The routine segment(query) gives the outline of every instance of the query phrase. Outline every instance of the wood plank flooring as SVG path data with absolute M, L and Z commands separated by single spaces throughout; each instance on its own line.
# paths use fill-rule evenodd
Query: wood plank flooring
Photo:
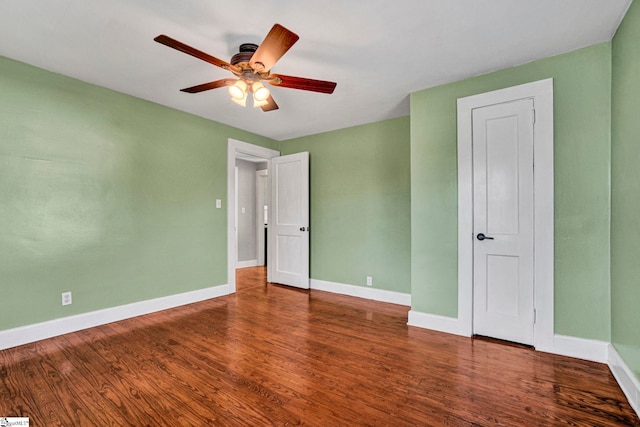
M 319 291 L 304 291 L 266 283 L 263 267 L 239 270 L 237 294 L 77 332 L 0 352 L 0 416 L 30 416 L 31 426 L 192 426 L 213 425 L 236 426 L 443 426 L 537 426 L 560 425 L 583 426 L 640 426 L 640 422 L 605 365 L 536 352 L 529 349 L 444 334 L 406 326 L 408 307 L 363 300 Z

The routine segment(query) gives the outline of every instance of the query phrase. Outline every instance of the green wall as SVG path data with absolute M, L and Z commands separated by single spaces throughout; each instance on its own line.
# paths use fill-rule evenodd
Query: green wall
M 0 57 L 0 281 L 2 288 L 1 330 L 71 315 L 227 283 L 226 228 L 226 209 L 215 209 L 215 198 L 226 200 L 226 150 L 228 137 L 275 148 L 275 141 Z M 62 291 L 73 291 L 73 305 L 61 307 Z
M 576 51 L 469 79 L 417 92 L 411 95 L 411 227 L 412 233 L 411 268 L 412 310 L 457 318 L 457 216 L 456 99 L 463 97 L 548 78 L 554 78 L 555 256 L 555 332 L 559 334 L 608 341 L 610 337 L 610 199 L 609 176 L 610 171 L 611 43 L 604 43 Z
M 366 286 L 366 276 L 373 276 L 373 288 L 410 293 L 410 217 L 409 118 L 405 117 L 286 141 L 280 144 L 281 155 L 305 151 L 310 152 L 311 218 L 311 258 L 310 273 L 312 278 L 346 284 Z
M 612 341 L 618 352 L 640 381 L 640 222 L 637 217 L 640 210 L 640 169 L 637 164 L 640 157 L 640 121 L 637 114 L 640 109 L 640 52 L 637 45 L 640 40 L 640 3 L 633 2 L 613 41 L 612 118 L 612 208 L 611 245 L 612 329 Z

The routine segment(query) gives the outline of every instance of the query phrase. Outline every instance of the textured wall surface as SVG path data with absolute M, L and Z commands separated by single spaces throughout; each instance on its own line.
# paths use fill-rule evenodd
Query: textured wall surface
M 372 276 L 374 288 L 410 293 L 410 217 L 409 118 L 404 117 L 282 142 L 280 146 L 282 155 L 305 151 L 310 151 L 311 196 L 311 278 L 347 284 L 366 286 L 366 276 Z
M 633 2 L 613 41 L 612 154 L 612 250 L 611 254 L 612 318 L 612 342 L 621 356 L 640 381 L 640 223 L 638 216 L 640 209 L 640 169 L 637 164 L 640 157 L 640 122 L 638 114 L 640 107 L 640 52 L 638 48 L 640 37 L 640 3 Z
M 238 175 L 237 215 L 238 219 L 237 224 L 237 261 L 249 261 L 256 260 L 257 239 L 256 222 L 256 164 L 251 162 L 240 160 L 236 160 Z
M 274 148 L 274 141 L 0 57 L 0 232 L 0 280 L 3 308 L 0 312 L 0 330 L 76 314 L 227 283 L 226 202 L 220 210 L 215 208 L 215 199 L 226 201 L 226 146 L 229 137 Z M 73 305 L 62 307 L 60 294 L 65 291 L 73 292 Z

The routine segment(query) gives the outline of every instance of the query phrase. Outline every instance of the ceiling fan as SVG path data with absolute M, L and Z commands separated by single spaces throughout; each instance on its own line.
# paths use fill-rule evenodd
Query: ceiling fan
M 157 42 L 195 57 L 233 73 L 238 78 L 226 78 L 182 89 L 181 91 L 189 93 L 197 93 L 222 87 L 228 87 L 232 101 L 244 106 L 249 92 L 253 94 L 254 107 L 260 107 L 264 112 L 279 109 L 268 88 L 262 82 L 275 86 L 331 94 L 337 85 L 333 82 L 276 74 L 271 74 L 271 68 L 298 40 L 299 36 L 279 24 L 275 24 L 264 39 L 261 45 L 247 43 L 240 45 L 239 53 L 233 55 L 228 63 L 165 35 L 159 35 L 153 39 Z

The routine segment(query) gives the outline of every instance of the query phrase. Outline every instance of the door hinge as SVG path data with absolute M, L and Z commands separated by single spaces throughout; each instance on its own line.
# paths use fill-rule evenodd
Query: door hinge
M 533 322 L 535 325 L 537 318 L 537 312 L 535 308 L 534 307 L 533 314 Z
M 536 121 L 536 116 L 535 109 L 532 109 L 531 112 L 531 124 L 534 125 Z

